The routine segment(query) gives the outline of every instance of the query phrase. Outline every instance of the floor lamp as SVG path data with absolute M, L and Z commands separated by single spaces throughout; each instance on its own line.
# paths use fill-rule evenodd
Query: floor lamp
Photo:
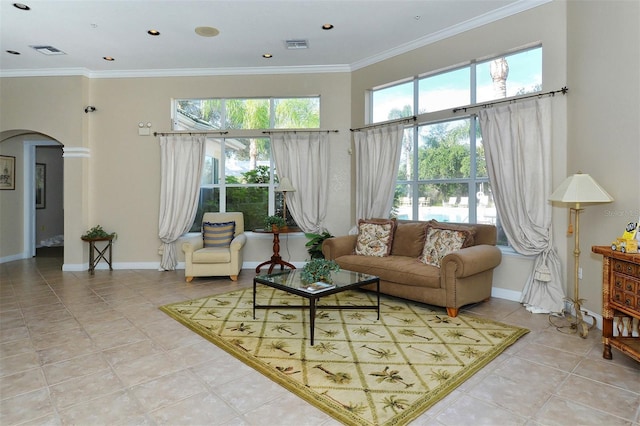
M 579 237 L 580 229 L 579 219 L 582 208 L 580 208 L 580 203 L 607 203 L 614 200 L 590 175 L 579 172 L 569 177 L 551 194 L 549 201 L 572 204 L 576 207 L 570 207 L 569 216 L 569 224 L 568 235 L 574 234 L 574 294 L 573 299 L 565 298 L 573 304 L 574 314 L 566 317 L 570 324 L 567 326 L 557 326 L 552 320 L 553 316 L 549 317 L 550 322 L 559 330 L 569 327 L 572 333 L 578 333 L 582 338 L 586 338 L 589 330 L 595 325 L 595 318 L 591 317 L 593 322 L 589 325 L 584 319 L 583 315 L 589 315 L 581 311 L 581 304 L 583 300 L 579 298 L 579 271 L 580 241 Z M 575 233 L 572 224 L 572 216 L 575 217 Z
M 286 222 L 286 196 L 287 192 L 294 192 L 296 191 L 294 187 L 292 185 L 288 177 L 283 177 L 280 181 L 279 185 L 275 191 L 284 193 L 283 194 L 283 218 Z

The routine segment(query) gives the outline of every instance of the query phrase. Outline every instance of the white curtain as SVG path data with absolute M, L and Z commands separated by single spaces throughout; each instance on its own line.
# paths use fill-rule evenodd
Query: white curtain
M 354 134 L 356 171 L 356 219 L 371 218 L 388 218 L 391 211 L 394 192 L 399 166 L 404 128 L 404 124 L 393 124 L 359 131 Z
M 324 225 L 327 209 L 329 173 L 329 137 L 327 132 L 281 132 L 271 134 L 271 145 L 278 177 L 288 177 L 296 191 L 287 193 L 287 207 L 296 223 L 304 232 L 313 233 L 322 233 L 325 229 Z
M 198 206 L 200 181 L 205 150 L 205 135 L 169 135 L 160 137 L 161 157 L 161 185 L 159 223 L 159 236 L 163 244 L 161 248 L 162 255 L 161 270 L 175 270 L 177 263 L 177 256 L 175 241 L 182 235 L 189 230 L 195 218 Z
M 552 191 L 551 170 L 551 99 L 547 98 L 521 102 L 504 106 L 481 110 L 479 116 L 489 177 L 498 213 L 509 242 L 517 253 L 525 255 L 535 255 L 534 267 L 522 292 L 521 301 L 531 313 L 560 313 L 563 308 L 564 291 L 561 281 L 561 262 L 552 241 L 552 224 L 551 205 L 548 199 Z

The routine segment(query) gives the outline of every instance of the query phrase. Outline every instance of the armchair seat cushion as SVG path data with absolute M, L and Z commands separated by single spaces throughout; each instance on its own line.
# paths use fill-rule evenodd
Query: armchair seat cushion
M 231 253 L 229 247 L 206 247 L 208 248 L 199 249 L 193 253 L 192 262 L 195 263 L 229 263 L 231 260 Z

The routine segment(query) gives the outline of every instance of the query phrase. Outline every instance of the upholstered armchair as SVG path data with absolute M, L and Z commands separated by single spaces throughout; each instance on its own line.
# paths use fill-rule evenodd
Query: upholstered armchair
M 195 277 L 212 276 L 229 276 L 231 280 L 237 281 L 243 262 L 242 250 L 246 242 L 246 236 L 244 232 L 244 218 L 242 212 L 213 213 L 204 213 L 202 232 L 200 238 L 193 238 L 182 244 L 182 249 L 185 254 L 185 278 L 188 283 Z

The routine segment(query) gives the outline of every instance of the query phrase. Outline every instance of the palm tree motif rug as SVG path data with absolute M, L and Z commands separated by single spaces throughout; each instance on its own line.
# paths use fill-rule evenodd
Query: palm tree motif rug
M 162 306 L 161 310 L 253 368 L 343 423 L 350 425 L 401 425 L 410 422 L 487 364 L 529 330 L 463 314 L 451 319 L 442 309 L 381 295 L 380 321 L 376 319 L 376 312 L 365 310 L 323 310 L 321 304 L 343 306 L 375 303 L 375 294 L 361 290 L 347 291 L 321 298 L 316 316 L 314 346 L 309 345 L 309 311 L 301 308 L 256 310 L 257 319 L 253 319 L 253 288 Z M 259 304 L 298 305 L 305 299 L 270 287 L 258 285 L 257 300 Z

